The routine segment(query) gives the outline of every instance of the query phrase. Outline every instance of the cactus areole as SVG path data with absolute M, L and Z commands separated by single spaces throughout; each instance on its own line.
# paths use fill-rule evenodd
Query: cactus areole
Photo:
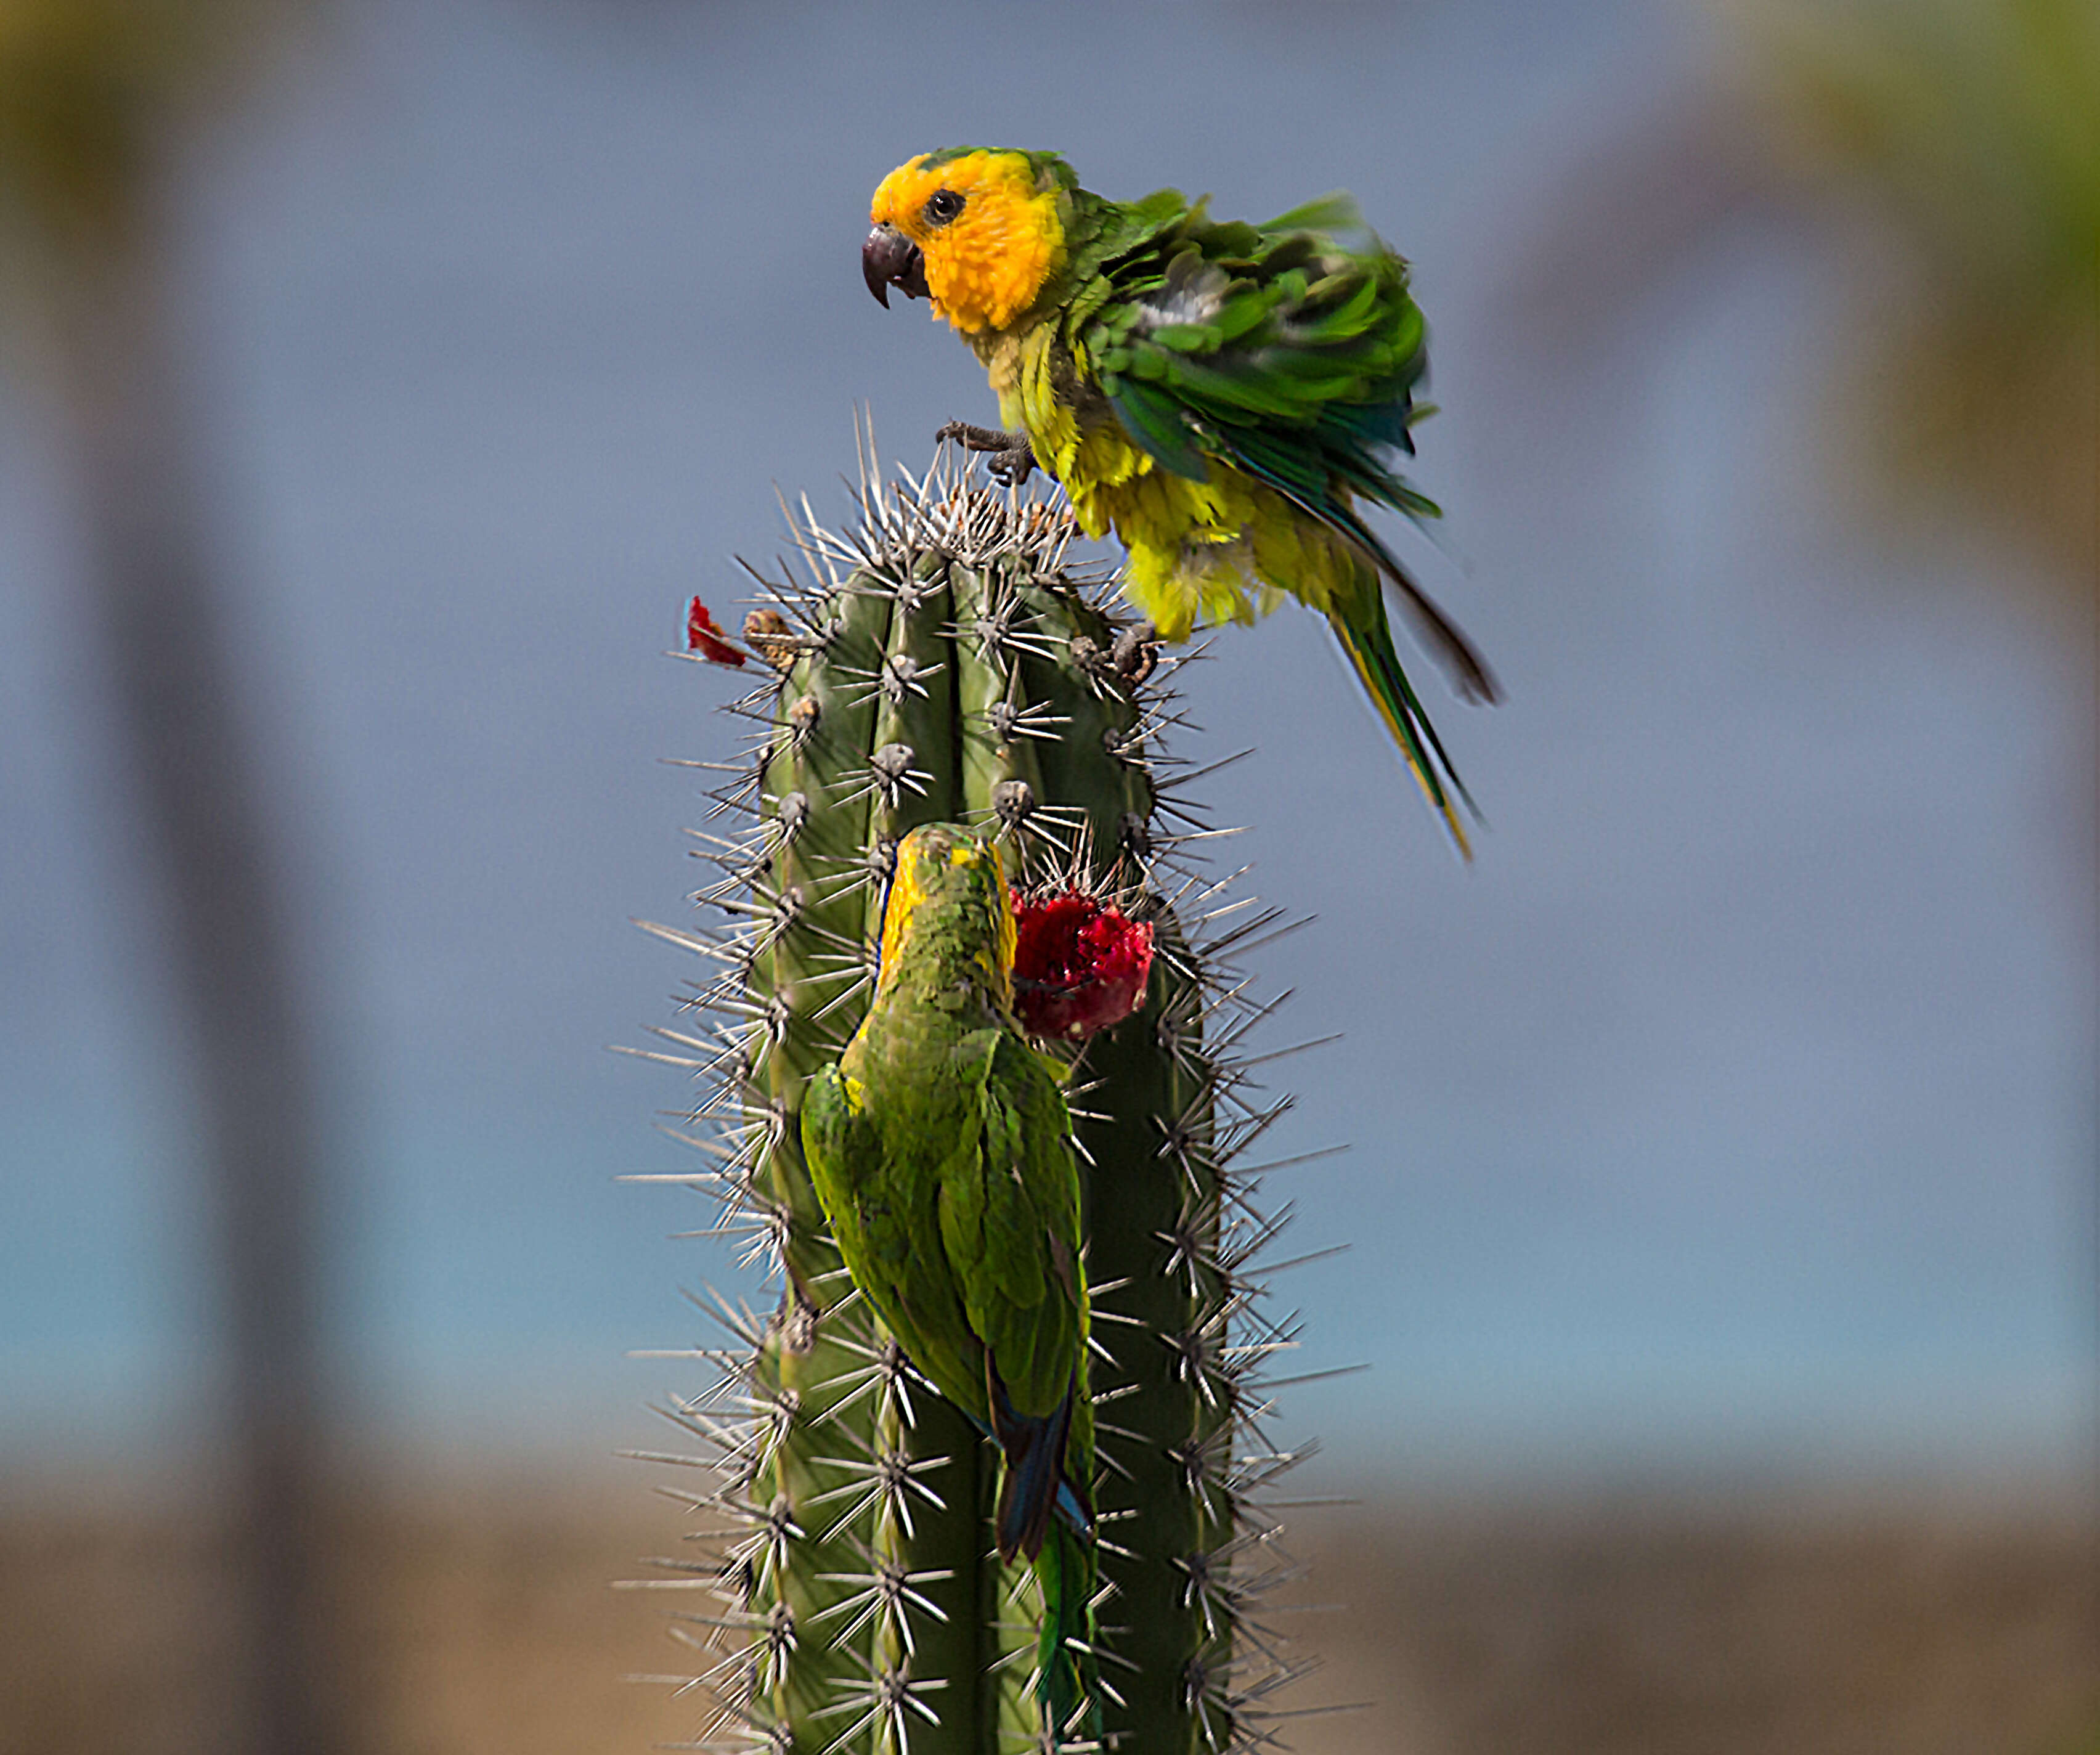
M 749 728 L 749 754 L 726 770 L 696 849 L 713 875 L 696 896 L 711 924 L 654 930 L 711 963 L 665 1056 L 705 1081 L 690 1138 L 711 1163 L 679 1180 L 711 1193 L 742 1263 L 774 1276 L 780 1302 L 763 1313 L 716 1299 L 731 1344 L 699 1349 L 717 1379 L 665 1410 L 691 1442 L 655 1461 L 686 1465 L 695 1548 L 655 1584 L 695 1594 L 672 1629 L 694 1655 L 678 1681 L 702 1701 L 691 1747 L 828 1755 L 987 1755 L 1102 1746 L 1140 1755 L 1209 1755 L 1275 1742 L 1272 1696 L 1304 1667 L 1251 1620 L 1261 1586 L 1289 1571 L 1260 1492 L 1295 1459 L 1270 1440 L 1263 1362 L 1293 1342 L 1292 1322 L 1268 1318 L 1252 1257 L 1277 1228 L 1254 1210 L 1259 1174 L 1235 1162 L 1288 1102 L 1262 1100 L 1230 1054 L 1259 1012 L 1226 959 L 1277 918 L 1206 875 L 1194 856 L 1211 833 L 1162 734 L 1177 721 L 1174 658 L 1115 606 L 1114 584 L 1068 564 L 1069 514 L 942 467 L 884 486 L 866 445 L 858 523 L 838 534 L 798 521 L 799 573 L 766 580 L 739 646 L 696 605 L 693 655 L 760 680 L 728 709 Z M 1045 1704 L 1041 1568 L 999 1553 L 999 1453 L 965 1412 L 936 1390 L 847 1272 L 804 1155 L 803 1108 L 867 1015 L 898 844 L 924 823 L 959 824 L 995 845 L 1014 887 L 1013 1008 L 1042 1051 L 1063 1060 L 1092 1321 L 1084 1371 L 1094 1453 L 1084 1709 L 1057 1723 Z

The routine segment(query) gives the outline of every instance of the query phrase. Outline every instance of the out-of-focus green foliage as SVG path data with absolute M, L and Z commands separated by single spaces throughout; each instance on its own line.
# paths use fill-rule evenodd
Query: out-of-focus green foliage
M 2095 430 L 2096 373 L 2100 371 L 2100 7 L 2091 0 L 1755 0 L 1740 13 L 1753 46 L 1752 77 L 1780 165 L 1877 232 L 1890 260 L 1856 363 L 1871 459 L 1882 480 L 1983 516 L 2078 580 L 2091 580 L 2098 436 Z
M 68 254 L 106 244 L 123 227 L 139 188 L 165 148 L 169 124 L 200 102 L 210 102 L 249 60 L 267 25 L 292 9 L 294 0 L 0 0 L 0 214 L 27 225 Z

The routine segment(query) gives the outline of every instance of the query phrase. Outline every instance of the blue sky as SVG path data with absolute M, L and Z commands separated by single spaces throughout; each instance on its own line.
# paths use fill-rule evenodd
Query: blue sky
M 974 362 L 919 308 L 879 311 L 855 265 L 868 190 L 901 157 L 955 140 L 1057 147 L 1106 194 L 1174 183 L 1260 215 L 1343 184 L 1416 265 L 1437 401 L 1415 475 L 1448 509 L 1445 551 L 1398 540 L 1496 664 L 1508 703 L 1437 717 L 1492 825 L 1470 870 L 1450 859 L 1314 620 L 1286 611 L 1189 673 L 1201 753 L 1258 748 L 1208 789 L 1260 892 L 1316 923 L 1257 963 L 1271 990 L 1295 990 L 1270 1045 L 1343 1030 L 1343 1043 L 1278 1065 L 1300 1096 L 1278 1151 L 1349 1142 L 1345 1157 L 1288 1175 L 1297 1248 L 1353 1247 L 1288 1277 L 1314 1365 L 1372 1364 L 1290 1404 L 1339 1474 L 2063 1465 L 2092 1433 L 2093 1057 L 2089 651 L 2015 606 L 2013 560 L 1956 530 L 1898 551 L 1848 520 L 1824 413 L 1847 312 L 1843 262 L 1800 228 L 1746 227 L 1570 359 L 1515 296 L 1592 153 L 1722 52 L 1692 13 L 1656 4 L 1061 7 L 1086 77 L 1046 46 L 1040 7 L 811 9 L 406 2 L 346 7 L 239 129 L 201 152 L 187 183 L 182 289 L 205 480 L 324 1034 L 333 1152 L 329 1294 L 347 1403 L 369 1431 L 598 1453 L 649 1435 L 639 1404 L 678 1378 L 622 1352 L 698 1335 L 677 1289 L 732 1277 L 682 1196 L 611 1180 L 683 1165 L 651 1122 L 684 1098 L 673 1076 L 603 1052 L 664 1018 L 683 969 L 628 917 L 679 918 L 695 787 L 656 758 L 722 754 L 726 681 L 667 660 L 688 595 L 735 596 L 731 557 L 779 547 L 774 481 L 841 516 L 857 400 L 893 454 L 920 464 L 941 421 L 990 415 Z M 0 413 L 0 946 L 15 978 L 0 1022 L 0 1400 L 12 1409 L 0 1457 L 179 1440 L 209 1405 L 211 1303 L 152 911 L 73 587 L 63 482 L 20 379 Z

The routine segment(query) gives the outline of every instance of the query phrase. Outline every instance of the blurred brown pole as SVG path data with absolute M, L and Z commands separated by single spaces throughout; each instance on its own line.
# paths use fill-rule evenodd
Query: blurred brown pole
M 237 1662 L 228 1714 L 240 1755 L 325 1755 L 338 1744 L 329 1710 L 325 1612 L 321 1597 L 323 1401 L 320 1387 L 315 1233 L 318 1149 L 311 1038 L 285 951 L 289 919 L 227 637 L 227 609 L 212 584 L 174 353 L 161 217 L 150 190 L 132 187 L 94 249 L 72 255 L 53 305 L 81 518 L 104 660 L 164 916 L 199 1124 L 196 1152 L 210 1182 L 228 1377 L 229 1558 Z

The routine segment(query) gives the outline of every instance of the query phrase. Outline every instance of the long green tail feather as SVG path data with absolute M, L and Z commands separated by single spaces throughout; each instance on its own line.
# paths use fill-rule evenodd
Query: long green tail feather
M 1384 619 L 1374 575 L 1370 580 L 1371 615 L 1359 622 L 1332 611 L 1327 618 L 1362 686 L 1374 703 L 1425 795 L 1441 814 L 1461 853 L 1470 861 L 1472 851 L 1454 798 L 1471 803 L 1400 664 Z
M 1048 1725 L 1054 1726 L 1061 1741 L 1097 1741 L 1101 1716 L 1095 1658 L 1092 1604 L 1095 1586 L 1093 1543 L 1057 1519 L 1033 1568 L 1044 1599 L 1039 1644 L 1037 1692 Z

